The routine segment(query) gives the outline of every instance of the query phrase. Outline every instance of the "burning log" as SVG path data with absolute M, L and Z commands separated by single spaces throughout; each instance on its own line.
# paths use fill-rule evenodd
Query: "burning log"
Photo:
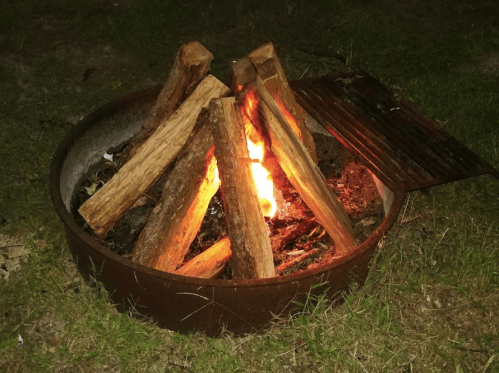
M 207 109 L 203 109 L 196 125 L 185 147 L 179 155 L 179 159 L 165 185 L 159 201 L 155 207 L 137 241 L 132 256 L 132 260 L 149 267 L 168 272 L 174 272 L 182 263 L 190 245 L 198 232 L 209 203 L 220 184 L 214 153 L 214 145 L 209 122 L 209 114 Z
M 230 65 L 230 87 L 234 95 L 235 94 L 242 90 L 246 85 L 253 83 L 257 73 L 248 57 L 232 61 Z
M 311 156 L 312 160 L 317 164 L 318 160 L 316 150 L 315 143 L 311 134 L 305 123 L 304 117 L 297 103 L 293 93 L 288 83 L 284 70 L 276 53 L 272 43 L 267 43 L 249 54 L 249 58 L 262 80 L 265 87 L 276 102 L 280 105 L 287 117 L 288 122 L 296 135 L 303 143 Z
M 210 115 L 215 146 L 215 155 L 217 159 L 223 191 L 223 202 L 232 250 L 231 264 L 234 278 L 263 278 L 275 276 L 272 251 L 269 237 L 258 197 L 255 183 L 252 172 L 245 134 L 240 113 L 234 97 L 213 100 L 210 103 Z
M 271 149 L 288 178 L 320 223 L 335 242 L 337 249 L 337 253 L 344 254 L 353 250 L 356 246 L 352 225 L 346 212 L 328 186 L 323 175 L 302 143 L 292 130 L 283 114 L 267 90 L 262 80 L 257 76 L 256 83 L 256 88 L 264 104 L 260 106 L 267 132 L 270 138 Z
M 80 207 L 79 212 L 99 237 L 104 237 L 113 226 L 164 172 L 185 144 L 196 122 L 197 117 L 203 107 L 207 107 L 211 99 L 229 95 L 230 89 L 212 75 L 208 75 L 198 86 L 190 96 L 168 120 L 156 130 L 154 134 L 141 146 L 136 153 L 118 172 L 115 176 Z
M 289 261 L 280 265 L 275 268 L 276 274 L 282 275 L 293 268 L 293 267 L 306 265 L 306 261 L 320 254 L 320 249 L 312 249 L 312 250 L 305 252 L 301 253 L 296 257 Z
M 230 241 L 229 237 L 225 237 L 202 253 L 198 255 L 174 272 L 176 274 L 194 277 L 213 279 L 218 278 L 223 272 L 232 254 L 230 246 Z
M 138 149 L 154 132 L 160 125 L 166 121 L 181 104 L 194 90 L 197 86 L 205 77 L 208 73 L 213 56 L 205 47 L 198 42 L 194 41 L 182 45 L 178 51 L 170 74 L 159 95 L 149 120 L 145 122 L 124 151 L 120 158 L 119 165 L 120 169 L 136 153 Z
M 274 253 L 280 252 L 286 244 L 302 236 L 311 231 L 313 227 L 318 227 L 319 225 L 315 219 L 311 218 L 306 218 L 298 221 L 294 224 L 289 226 L 284 229 L 278 230 L 270 237 L 271 241 L 272 248 Z

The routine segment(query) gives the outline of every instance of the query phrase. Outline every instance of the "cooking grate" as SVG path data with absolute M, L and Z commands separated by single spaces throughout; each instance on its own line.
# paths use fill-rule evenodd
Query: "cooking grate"
M 350 151 L 357 155 L 364 164 L 386 185 L 393 190 L 402 190 L 406 192 L 484 174 L 492 174 L 499 178 L 499 172 L 454 138 L 410 103 L 399 96 L 364 71 L 358 71 L 331 76 L 295 81 L 290 83 L 301 106 L 322 125 Z

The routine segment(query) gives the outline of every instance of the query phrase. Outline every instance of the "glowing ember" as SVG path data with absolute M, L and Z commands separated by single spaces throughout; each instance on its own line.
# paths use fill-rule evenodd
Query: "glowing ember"
M 255 92 L 249 92 L 245 98 L 245 103 L 241 110 L 247 138 L 248 149 L 250 158 L 255 161 L 251 163 L 254 179 L 256 184 L 262 210 L 264 216 L 273 217 L 277 209 L 277 205 L 273 195 L 274 187 L 270 173 L 263 167 L 261 163 L 264 159 L 265 145 L 263 141 L 251 122 L 251 118 L 256 118 L 257 112 L 257 102 Z

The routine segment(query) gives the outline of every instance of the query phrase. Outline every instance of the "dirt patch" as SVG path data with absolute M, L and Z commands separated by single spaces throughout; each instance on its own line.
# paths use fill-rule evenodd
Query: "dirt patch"
M 499 52 L 492 52 L 482 57 L 479 66 L 482 72 L 487 73 L 485 74 L 498 75 L 499 73 Z
M 21 238 L 17 237 L 10 237 L 0 234 L 0 277 L 8 281 L 11 273 L 21 270 L 21 266 L 27 259 L 31 251 L 23 245 Z

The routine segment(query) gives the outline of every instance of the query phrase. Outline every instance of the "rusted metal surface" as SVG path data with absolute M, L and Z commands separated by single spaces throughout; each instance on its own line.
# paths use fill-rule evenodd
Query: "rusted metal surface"
M 215 336 L 225 329 L 237 334 L 260 330 L 271 325 L 277 315 L 286 316 L 296 310 L 295 300 L 304 302 L 309 293 L 320 294 L 330 287 L 328 294 L 341 302 L 341 291 L 348 291 L 352 281 L 362 285 L 367 277 L 372 256 L 380 241 L 395 221 L 401 208 L 404 193 L 396 190 L 386 218 L 374 233 L 352 252 L 333 263 L 301 273 L 267 279 L 229 281 L 192 278 L 172 274 L 152 269 L 133 262 L 116 254 L 83 231 L 77 224 L 69 211 L 69 199 L 78 175 L 86 171 L 86 165 L 96 156 L 101 156 L 106 149 L 122 141 L 116 136 L 123 131 L 133 133 L 128 127 L 138 128 L 142 113 L 150 110 L 161 87 L 157 87 L 128 97 L 100 108 L 85 118 L 67 134 L 59 146 L 54 156 L 51 166 L 49 187 L 54 206 L 65 227 L 68 245 L 80 273 L 89 281 L 101 281 L 120 311 L 130 310 L 134 313 L 152 318 L 159 326 L 182 332 L 199 331 Z M 311 285 L 324 284 L 311 290 Z
M 487 163 L 432 121 L 411 104 L 394 93 L 363 70 L 338 75 L 291 82 L 299 103 L 308 112 L 347 148 L 355 154 L 384 183 L 393 190 L 402 190 L 406 192 L 484 174 L 493 174 L 499 178 L 498 172 Z

